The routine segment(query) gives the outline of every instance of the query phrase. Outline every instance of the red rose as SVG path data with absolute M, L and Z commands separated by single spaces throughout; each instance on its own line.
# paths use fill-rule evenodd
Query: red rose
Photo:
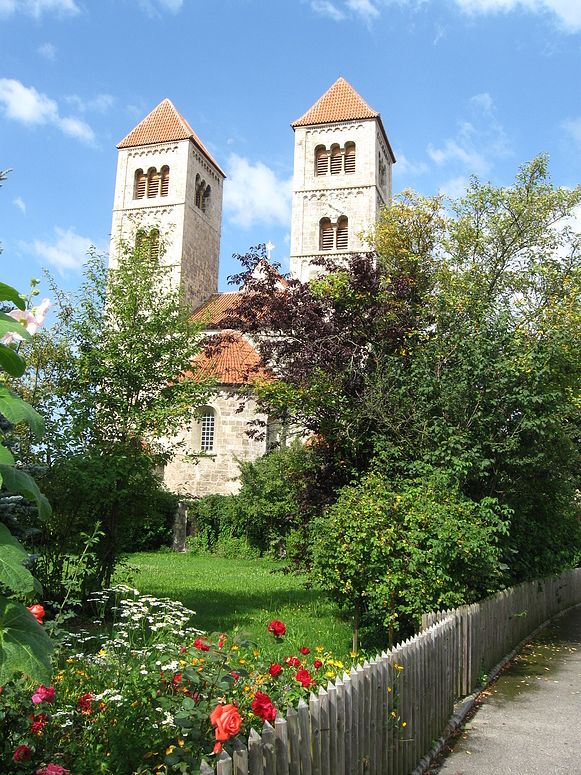
M 173 676 L 172 681 L 174 687 L 177 687 L 182 681 L 183 676 L 182 673 L 178 673 Z
M 29 761 L 32 755 L 32 750 L 26 745 L 20 745 L 15 749 L 13 756 L 13 761 L 17 763 L 20 762 L 25 762 Z
M 34 604 L 26 609 L 35 617 L 39 624 L 43 625 L 43 619 L 45 616 L 45 610 L 41 604 Z
M 293 656 L 290 656 L 285 658 L 285 663 L 291 667 L 300 667 L 300 663 L 301 664 L 299 659 Z
M 257 691 L 251 705 L 253 713 L 265 721 L 273 723 L 276 717 L 277 711 L 271 699 L 267 694 Z
M 194 647 L 198 649 L 206 652 L 209 651 L 209 645 L 201 638 L 197 638 L 194 642 Z
M 322 667 L 323 666 L 323 662 L 319 659 L 315 659 L 313 663 L 315 669 L 318 669 Z
M 281 638 L 285 635 L 286 631 L 286 626 L 281 621 L 277 620 L 273 620 L 267 625 L 267 630 L 273 634 L 275 638 Z
M 35 771 L 35 775 L 70 775 L 70 771 L 57 764 L 51 763 L 45 767 L 39 768 Z
M 304 646 L 299 649 L 299 650 L 302 655 L 307 655 L 310 653 L 310 649 L 308 647 Z
M 234 679 L 236 681 L 239 679 L 240 675 L 235 671 L 231 671 L 230 674 Z
M 94 701 L 94 695 L 91 693 L 86 693 L 81 695 L 79 699 L 77 704 L 77 708 L 83 713 L 89 715 L 92 711 L 92 704 Z
M 272 677 L 276 677 L 277 676 L 282 672 L 282 666 L 278 663 L 274 663 L 270 665 L 269 669 L 269 673 Z
M 39 734 L 48 721 L 48 717 L 44 714 L 38 714 L 31 717 L 32 722 L 30 730 L 34 734 Z
M 215 732 L 216 742 L 223 742 L 235 735 L 240 731 L 242 720 L 236 707 L 230 703 L 226 705 L 217 705 L 210 715 L 210 722 L 216 727 Z
M 313 680 L 309 672 L 305 669 L 301 669 L 296 673 L 295 677 L 298 682 L 300 682 L 303 688 L 308 688 L 313 684 Z

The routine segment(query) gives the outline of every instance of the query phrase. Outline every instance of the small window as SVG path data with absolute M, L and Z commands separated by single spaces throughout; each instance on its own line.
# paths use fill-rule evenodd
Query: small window
M 319 249 L 322 251 L 333 251 L 334 231 L 330 219 L 324 218 L 320 221 L 319 234 Z
M 147 232 L 145 229 L 139 229 L 136 234 L 135 245 L 135 250 L 144 256 L 156 261 L 159 257 L 159 231 L 156 227 Z
M 209 206 L 211 190 L 211 187 L 208 185 L 205 189 L 201 201 L 201 208 L 203 212 L 206 212 Z
M 211 408 L 206 408 L 203 412 L 200 422 L 201 431 L 200 442 L 200 448 L 202 452 L 212 452 L 214 449 L 215 425 L 215 411 Z
M 329 166 L 329 159 L 327 151 L 324 146 L 318 146 L 315 150 L 315 175 L 318 176 L 327 175 Z
M 160 196 L 167 196 L 169 192 L 169 167 L 166 165 L 161 168 L 161 185 Z
M 336 249 L 339 251 L 346 251 L 348 248 L 348 218 L 343 216 L 339 218 L 337 222 L 336 241 Z
M 145 197 L 146 190 L 147 176 L 142 169 L 138 169 L 135 174 L 134 187 L 134 199 L 140 199 Z
M 331 175 L 340 174 L 342 170 L 342 162 L 343 156 L 341 150 L 338 146 L 333 146 L 331 153 Z
M 151 168 L 148 170 L 147 181 L 147 198 L 153 198 L 159 195 L 159 191 L 160 179 L 160 175 L 155 168 Z
M 349 174 L 355 172 L 356 157 L 356 153 L 355 144 L 351 142 L 345 144 L 345 173 Z

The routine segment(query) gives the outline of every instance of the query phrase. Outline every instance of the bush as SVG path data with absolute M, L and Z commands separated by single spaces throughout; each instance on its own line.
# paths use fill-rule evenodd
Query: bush
M 508 514 L 493 498 L 474 502 L 461 495 L 458 484 L 442 473 L 434 472 L 422 480 L 391 483 L 378 474 L 369 474 L 356 484 L 343 488 L 338 499 L 314 525 L 314 576 L 317 582 L 333 596 L 341 606 L 354 614 L 354 641 L 362 624 L 368 627 L 366 646 L 389 643 L 413 633 L 424 611 L 455 606 L 482 598 L 501 586 L 503 575 L 499 537 L 507 532 Z

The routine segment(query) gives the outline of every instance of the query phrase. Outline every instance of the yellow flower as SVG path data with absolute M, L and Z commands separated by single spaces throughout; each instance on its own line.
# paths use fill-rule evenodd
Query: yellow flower
M 260 656 L 260 652 L 257 650 L 253 650 L 253 655 L 254 657 L 258 657 Z
M 236 645 L 232 645 L 230 648 L 230 651 L 238 651 L 239 649 L 240 648 Z
M 404 666 L 398 663 L 394 663 L 393 666 L 396 670 L 401 671 L 405 670 L 404 669 Z
M 396 718 L 396 711 L 392 710 L 390 713 L 390 715 L 392 718 Z
M 320 646 L 316 646 L 315 648 L 315 652 L 318 653 L 322 653 L 324 651 L 324 647 Z
M 407 726 L 407 722 L 402 722 L 402 725 L 400 726 L 405 727 Z
M 333 678 L 335 677 L 335 673 L 332 671 L 327 671 L 325 674 L 326 677 L 329 678 Z
M 247 660 L 242 658 L 238 660 L 238 663 L 241 665 L 245 665 L 247 662 Z
M 171 755 L 171 754 L 175 749 L 175 745 L 170 745 L 166 750 L 166 755 Z
M 354 651 L 351 651 L 350 653 L 350 657 L 352 658 L 356 658 L 358 655 L 358 653 Z
M 104 656 L 108 653 L 107 652 L 106 650 L 102 648 L 98 653 L 98 656 Z
M 387 693 L 391 693 L 392 692 L 392 688 L 390 687 L 387 688 Z
M 179 747 L 183 748 L 185 744 L 185 741 L 183 739 L 179 739 L 177 740 Z
M 244 693 L 247 693 L 251 691 L 250 687 L 247 685 L 243 688 Z

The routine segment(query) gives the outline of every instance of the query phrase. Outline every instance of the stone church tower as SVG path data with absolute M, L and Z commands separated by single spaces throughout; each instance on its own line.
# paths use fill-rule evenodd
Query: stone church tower
M 379 114 L 371 108 L 344 78 L 340 77 L 303 116 L 291 124 L 295 132 L 290 268 L 292 277 L 305 281 L 317 273 L 318 268 L 311 263 L 314 258 L 330 254 L 339 255 L 367 249 L 360 233 L 370 229 L 375 222 L 379 209 L 390 201 L 392 181 L 391 169 L 395 159 Z
M 161 259 L 167 266 L 172 285 L 182 287 L 187 304 L 194 309 L 217 291 L 224 173 L 187 122 L 168 99 L 164 100 L 117 145 L 119 150 L 113 213 L 110 263 L 114 267 L 120 240 L 133 246 L 136 241 L 145 240 L 153 252 L 159 252 L 160 240 L 166 249 Z

